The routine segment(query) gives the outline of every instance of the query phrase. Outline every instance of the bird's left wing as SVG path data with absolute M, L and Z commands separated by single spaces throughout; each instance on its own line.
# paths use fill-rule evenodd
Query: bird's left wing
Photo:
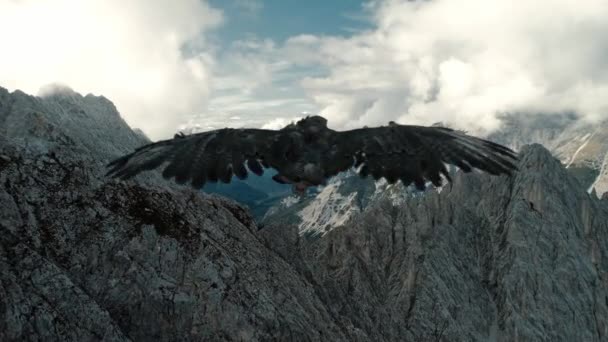
M 450 180 L 445 164 L 455 165 L 465 172 L 469 172 L 474 168 L 493 174 L 511 174 L 516 168 L 517 155 L 507 147 L 457 131 L 448 128 L 400 125 L 394 123 L 389 126 L 359 129 L 333 133 L 328 150 L 324 155 L 323 168 L 327 178 L 352 166 L 361 167 L 359 172 L 361 176 L 371 175 L 376 179 L 384 177 L 391 184 L 400 179 L 406 186 L 413 182 L 419 189 L 424 189 L 425 179 L 436 185 L 441 185 L 441 174 Z
M 193 187 L 200 188 L 207 182 L 216 182 L 220 180 L 226 183 L 230 182 L 233 174 L 242 179 L 246 178 L 248 173 L 245 164 L 254 173 L 259 175 L 263 174 L 263 167 L 273 167 L 276 161 L 273 156 L 277 155 L 272 149 L 278 146 L 275 142 L 281 138 L 283 132 L 279 131 L 257 129 L 232 129 L 228 128 L 189 135 L 177 135 L 172 139 L 165 140 L 143 146 L 131 153 L 108 163 L 109 170 L 107 175 L 122 179 L 128 179 L 143 171 L 157 168 L 163 164 L 168 163 L 161 175 L 167 179 L 175 177 L 176 183 L 183 184 L 190 182 Z

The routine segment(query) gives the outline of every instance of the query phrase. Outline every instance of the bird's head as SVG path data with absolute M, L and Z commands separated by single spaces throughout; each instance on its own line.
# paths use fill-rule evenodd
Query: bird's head
M 302 119 L 297 122 L 297 127 L 301 129 L 312 133 L 316 133 L 321 131 L 327 128 L 327 120 L 320 116 L 309 116 L 303 119 Z

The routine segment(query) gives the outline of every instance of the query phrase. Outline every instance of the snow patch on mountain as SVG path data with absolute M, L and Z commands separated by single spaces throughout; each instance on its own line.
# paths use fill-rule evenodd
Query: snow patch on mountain
M 280 201 L 280 205 L 284 208 L 288 208 L 295 204 L 299 202 L 299 198 L 295 195 L 292 195 L 284 198 Z
M 301 235 L 310 234 L 315 235 L 320 234 L 322 235 L 333 228 L 345 224 L 352 215 L 358 211 L 355 201 L 358 192 L 352 192 L 345 196 L 339 192 L 340 186 L 344 181 L 339 180 L 324 186 L 314 199 L 297 214 L 301 220 L 299 227 L 299 231 Z
M 592 123 L 582 120 L 574 113 L 522 114 L 520 115 L 510 115 L 503 118 L 502 128 L 487 138 L 517 150 L 523 145 L 535 143 L 541 144 L 551 151 L 554 156 L 560 160 L 577 179 L 585 189 L 595 189 L 599 197 L 608 190 L 608 173 L 605 166 L 605 160 L 608 153 L 608 120 Z
M 590 138 L 594 135 L 591 133 L 586 133 L 580 140 L 584 141 L 583 142 L 574 153 L 570 159 L 570 160 L 566 166 L 566 168 L 569 168 L 573 163 L 580 152 L 582 150 L 586 147 L 590 140 Z
M 411 193 L 400 181 L 394 184 L 390 184 L 383 178 L 374 182 L 375 190 L 371 197 L 371 201 L 376 201 L 382 199 L 387 199 L 394 205 L 399 205 L 405 202 L 407 197 L 410 197 Z
M 595 189 L 596 193 L 600 196 L 608 191 L 608 152 L 604 157 L 599 173 L 597 177 L 592 184 L 588 189 L 587 192 L 590 193 Z

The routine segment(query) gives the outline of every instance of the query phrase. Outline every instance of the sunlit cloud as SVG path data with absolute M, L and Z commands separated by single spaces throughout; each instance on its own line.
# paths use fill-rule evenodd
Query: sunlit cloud
M 320 37 L 305 35 L 289 39 L 284 48 L 298 53 L 296 58 L 327 67 L 327 75 L 305 78 L 302 83 L 308 94 L 337 128 L 350 128 L 366 124 L 384 124 L 390 120 L 406 123 L 430 124 L 439 121 L 472 130 L 491 131 L 500 125 L 499 115 L 517 112 L 555 112 L 574 111 L 590 121 L 608 117 L 608 59 L 602 58 L 608 50 L 608 42 L 604 37 L 608 29 L 608 3 L 602 0 L 577 1 L 569 0 L 548 0 L 529 2 L 466 0 L 438 0 L 434 1 L 376 1 L 369 3 L 373 13 L 374 29 L 348 37 Z
M 197 124 L 201 127 L 276 127 L 307 112 L 326 116 L 330 128 L 343 129 L 384 124 L 391 120 L 402 123 L 431 124 L 439 121 L 477 133 L 487 133 L 500 127 L 501 117 L 510 113 L 554 113 L 573 112 L 590 121 L 606 118 L 608 114 L 608 40 L 603 38 L 608 30 L 608 4 L 603 0 L 542 0 L 531 2 L 461 0 L 407 1 L 403 0 L 369 1 L 360 13 L 369 26 L 340 34 L 311 34 L 306 32 L 281 40 L 244 32 L 237 41 L 208 41 L 208 33 L 220 25 L 239 25 L 224 13 L 209 7 L 205 1 L 187 0 L 173 3 L 63 0 L 0 1 L 0 39 L 4 44 L 0 57 L 0 85 L 34 94 L 47 83 L 64 83 L 79 92 L 104 95 L 113 101 L 131 126 L 140 128 L 153 139 L 170 136 L 180 127 Z M 262 16 L 269 5 L 236 1 L 241 11 L 252 11 Z
M 153 139 L 172 135 L 186 115 L 205 109 L 210 89 L 210 69 L 213 64 L 213 57 L 205 48 L 204 32 L 222 23 L 221 13 L 199 0 L 168 2 L 101 0 L 90 1 L 68 0 L 27 0 L 21 1 L 1 0 L 0 5 L 0 39 L 2 46 L 0 57 L 0 85 L 12 90 L 19 89 L 35 94 L 48 83 L 64 84 L 79 92 L 103 95 L 111 99 L 130 126 L 140 128 Z M 184 47 L 196 47 L 196 52 L 184 53 Z
M 237 72 L 223 74 L 224 84 L 251 94 L 261 91 L 271 92 L 279 98 L 300 96 L 310 109 L 328 118 L 330 128 L 346 129 L 368 125 L 380 125 L 392 120 L 402 123 L 429 124 L 440 122 L 479 133 L 487 133 L 498 128 L 501 122 L 499 117 L 513 113 L 552 113 L 575 112 L 585 119 L 592 121 L 608 117 L 608 59 L 604 58 L 608 49 L 608 40 L 603 38 L 608 30 L 608 3 L 602 0 L 545 0 L 529 2 L 465 0 L 405 1 L 370 1 L 366 6 L 371 28 L 345 36 L 301 34 L 291 37 L 283 42 L 257 38 L 235 45 L 228 60 Z

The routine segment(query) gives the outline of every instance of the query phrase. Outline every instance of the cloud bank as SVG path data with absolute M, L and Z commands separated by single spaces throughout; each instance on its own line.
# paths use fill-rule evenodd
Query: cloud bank
M 397 1 L 388 0 L 368 3 L 374 29 L 348 37 L 323 37 L 306 35 L 290 38 L 283 47 L 283 54 L 291 56 L 295 62 L 319 64 L 327 69 L 327 74 L 321 77 L 307 77 L 301 82 L 307 93 L 321 109 L 320 114 L 328 117 L 335 128 L 351 128 L 364 125 L 386 124 L 389 120 L 405 123 L 431 124 L 439 121 L 480 133 L 491 131 L 499 126 L 498 115 L 516 112 L 576 112 L 590 121 L 608 117 L 608 3 L 604 0 L 540 0 L 527 2 L 470 0 Z
M 223 15 L 200 0 L 184 0 L 169 2 L 134 0 L 130 1 L 108 0 L 0 0 L 0 41 L 2 45 L 0 56 L 0 85 L 36 94 L 38 90 L 50 83 L 66 84 L 78 92 L 101 94 L 111 99 L 129 124 L 142 129 L 151 138 L 156 139 L 172 135 L 187 116 L 204 109 L 208 99 L 213 59 L 203 34 L 221 23 Z
M 402 123 L 431 124 L 439 121 L 480 134 L 499 128 L 501 115 L 512 113 L 555 113 L 574 112 L 590 121 L 608 118 L 608 4 L 605 0 L 540 0 L 525 2 L 494 0 L 369 1 L 365 4 L 364 16 L 369 24 L 367 29 L 340 36 L 303 34 L 281 41 L 245 34 L 243 40 L 207 42 L 208 33 L 222 23 L 224 14 L 200 0 L 161 2 L 102 0 L 0 0 L 0 85 L 34 94 L 47 83 L 64 83 L 81 93 L 102 94 L 113 100 L 130 126 L 140 128 L 153 139 L 168 137 L 185 125 L 199 125 L 202 129 L 235 126 L 276 128 L 303 113 L 318 113 L 328 118 L 330 128 L 343 129 L 384 124 L 391 120 Z M 255 6 L 254 12 L 265 11 L 267 6 Z

